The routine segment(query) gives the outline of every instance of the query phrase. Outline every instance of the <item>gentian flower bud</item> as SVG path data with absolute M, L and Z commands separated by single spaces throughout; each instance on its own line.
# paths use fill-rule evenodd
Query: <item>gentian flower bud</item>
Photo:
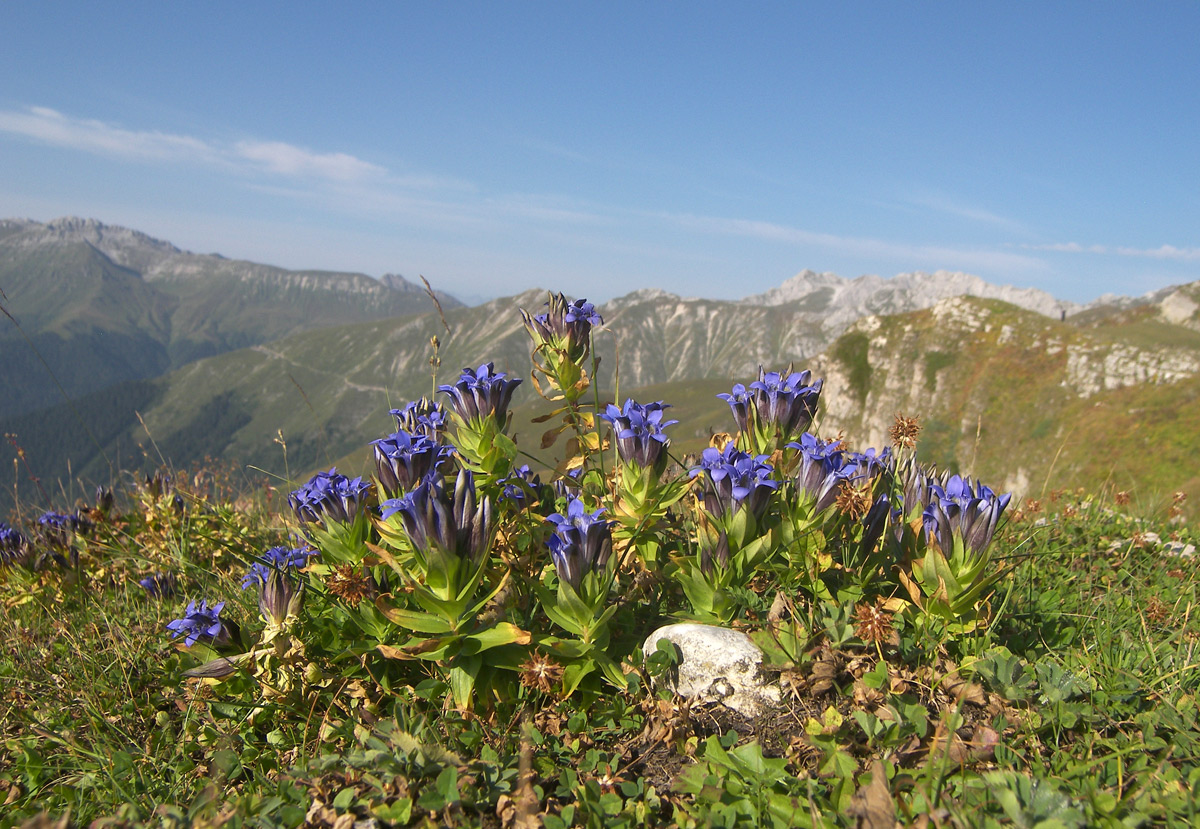
M 304 585 L 290 578 L 281 569 L 272 569 L 260 589 L 259 602 L 260 613 L 266 623 L 281 626 L 298 616 L 302 605 L 305 591 Z
M 96 508 L 101 514 L 106 515 L 110 512 L 114 504 L 114 494 L 111 488 L 101 486 L 97 486 L 95 496 Z
M 862 521 L 865 528 L 861 542 L 863 550 L 872 551 L 882 535 L 892 514 L 889 498 L 887 494 L 881 494 L 876 500 Z
M 145 476 L 145 489 L 155 500 L 173 491 L 173 481 L 170 474 L 162 470 L 158 470 L 154 474 Z
M 545 518 L 556 526 L 554 533 L 547 542 L 560 579 L 578 591 L 585 574 L 606 567 L 611 554 L 611 522 L 602 519 L 603 507 L 588 514 L 581 499 L 572 498 L 568 504 L 565 516 L 557 512 Z

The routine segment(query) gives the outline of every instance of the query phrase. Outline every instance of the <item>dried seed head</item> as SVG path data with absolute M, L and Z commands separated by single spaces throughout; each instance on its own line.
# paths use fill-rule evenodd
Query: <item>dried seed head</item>
M 921 428 L 917 416 L 905 417 L 902 413 L 896 412 L 894 423 L 889 433 L 894 446 L 898 448 L 915 448 Z
M 371 597 L 375 591 L 370 581 L 361 573 L 355 570 L 354 565 L 346 564 L 333 568 L 326 580 L 326 585 L 330 592 L 344 600 L 353 607 L 357 607 L 363 600 Z
M 890 641 L 893 635 L 892 615 L 884 609 L 885 601 L 884 597 L 878 597 L 874 605 L 861 604 L 856 607 L 854 615 L 856 620 L 855 629 L 856 635 L 865 642 L 870 642 L 879 645 Z
M 1115 493 L 1114 498 L 1115 503 L 1122 506 L 1130 504 L 1131 498 L 1131 494 L 1127 491 L 1122 490 Z
M 562 683 L 563 667 L 542 653 L 533 653 L 521 666 L 520 680 L 523 686 L 549 694 Z
M 844 481 L 839 485 L 837 498 L 835 502 L 837 510 L 853 520 L 858 520 L 865 516 L 870 509 L 872 503 L 870 482 L 865 482 L 858 487 L 848 481 Z

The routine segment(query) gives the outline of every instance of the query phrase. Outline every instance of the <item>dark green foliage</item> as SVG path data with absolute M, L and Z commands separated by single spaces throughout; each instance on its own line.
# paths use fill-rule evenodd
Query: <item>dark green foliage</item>
M 926 352 L 924 360 L 924 372 L 926 389 L 931 392 L 935 391 L 937 386 L 937 376 L 938 372 L 954 364 L 956 360 L 956 353 L 933 350 Z
M 847 373 L 850 390 L 860 402 L 865 402 L 870 386 L 872 369 L 869 358 L 870 339 L 865 333 L 853 332 L 839 338 L 832 347 L 830 353 L 842 366 Z

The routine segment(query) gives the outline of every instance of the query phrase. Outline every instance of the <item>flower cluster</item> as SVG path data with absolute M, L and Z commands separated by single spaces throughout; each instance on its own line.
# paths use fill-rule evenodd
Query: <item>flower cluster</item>
M 81 527 L 79 516 L 48 511 L 42 514 L 37 520 L 38 534 L 43 542 L 53 547 L 64 548 L 70 545 L 71 539 L 74 532 Z
M 797 494 L 801 497 L 812 501 L 814 513 L 820 513 L 835 503 L 842 484 L 853 477 L 857 467 L 846 463 L 845 454 L 839 443 L 829 443 L 805 431 L 798 442 L 791 442 L 786 446 L 799 451 L 800 461 L 795 480 Z
M 644 469 L 655 469 L 661 473 L 667 459 L 666 450 L 670 440 L 663 430 L 667 427 L 676 424 L 677 420 L 663 420 L 664 410 L 671 407 L 660 401 L 642 405 L 628 398 L 622 408 L 609 404 L 600 418 L 611 424 L 615 433 L 618 455 L 623 462 L 635 464 Z
M 288 502 L 301 524 L 308 523 L 320 523 L 326 518 L 342 522 L 354 522 L 371 485 L 360 477 L 349 479 L 332 468 L 327 472 L 317 473 L 304 485 L 288 495 Z
M 554 525 L 554 533 L 547 542 L 559 579 L 578 591 L 585 574 L 606 567 L 611 554 L 611 523 L 601 518 L 605 511 L 602 507 L 589 514 L 580 498 L 570 498 L 565 515 L 556 512 L 545 519 Z
M 704 496 L 705 509 L 713 516 L 729 515 L 745 507 L 756 517 L 761 516 L 766 508 L 770 494 L 778 488 L 779 482 L 770 478 L 774 468 L 768 463 L 765 455 L 753 456 L 739 450 L 730 441 L 721 452 L 712 446 L 703 451 L 700 464 L 688 471 L 691 478 L 704 473 L 707 483 Z
M 302 569 L 307 563 L 309 558 L 319 555 L 318 551 L 307 546 L 294 548 L 278 546 L 269 549 L 254 562 L 242 579 L 241 588 L 244 590 L 255 584 L 261 586 L 265 585 L 271 572 L 276 570 L 284 572 L 294 569 Z
M 568 303 L 564 294 L 552 294 L 547 304 L 548 311 L 532 316 L 522 310 L 523 320 L 536 348 L 546 346 L 563 352 L 569 361 L 578 362 L 587 356 L 590 346 L 590 334 L 593 327 L 603 324 L 603 320 L 591 302 L 581 299 Z
M 464 367 L 458 382 L 453 385 L 441 385 L 438 390 L 450 396 L 452 409 L 463 421 L 468 423 L 490 417 L 501 423 L 505 422 L 514 389 L 522 382 L 520 378 L 508 379 L 506 373 L 495 371 L 494 363 L 490 362 L 473 369 Z
M 414 436 L 423 435 L 438 443 L 442 441 L 448 425 L 448 414 L 444 406 L 427 398 L 421 398 L 408 404 L 402 409 L 393 409 L 389 412 L 396 419 L 398 429 Z
M 177 619 L 167 624 L 167 629 L 171 631 L 173 637 L 185 636 L 184 645 L 190 648 L 201 638 L 219 644 L 228 638 L 228 632 L 219 616 L 226 602 L 218 603 L 210 608 L 204 599 L 198 603 L 194 600 L 189 603 L 183 618 Z
M 758 380 L 750 384 L 749 388 L 739 383 L 728 393 L 717 395 L 730 405 L 735 421 L 742 432 L 750 432 L 755 425 L 752 419 L 756 413 L 759 421 L 776 429 L 785 436 L 792 436 L 807 429 L 815 416 L 823 382 L 819 379 L 813 382 L 809 370 L 784 375 L 779 372 L 767 372 L 760 368 Z
M 923 514 L 924 528 L 931 541 L 935 542 L 946 555 L 953 551 L 955 538 L 961 539 L 966 549 L 974 553 L 982 553 L 990 544 L 1001 516 L 1011 500 L 1011 494 L 998 495 L 982 483 L 972 483 L 970 478 L 954 475 L 943 481 L 931 481 L 928 488 L 928 503 Z
M 408 432 L 402 429 L 391 435 L 372 442 L 378 483 L 383 493 L 390 496 L 412 489 L 423 480 L 439 473 L 441 464 L 455 452 L 454 447 L 438 443 L 426 434 Z
M 492 524 L 492 507 L 489 497 L 478 502 L 472 473 L 463 469 L 458 476 L 452 497 L 440 479 L 426 480 L 415 489 L 402 497 L 385 501 L 381 506 L 382 516 L 385 520 L 397 513 L 401 516 L 406 533 L 415 549 L 425 551 L 434 546 L 449 554 L 477 564 L 486 554 L 490 544 Z

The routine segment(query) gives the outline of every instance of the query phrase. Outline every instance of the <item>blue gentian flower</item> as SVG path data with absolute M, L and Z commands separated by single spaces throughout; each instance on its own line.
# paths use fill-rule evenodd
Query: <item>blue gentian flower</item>
M 72 515 L 46 511 L 37 520 L 39 534 L 43 541 L 53 546 L 64 547 L 68 546 L 72 535 L 77 526 L 77 518 Z
M 209 608 L 205 599 L 198 603 L 194 601 L 190 602 L 183 618 L 177 619 L 167 624 L 167 629 L 171 631 L 173 637 L 185 636 L 184 643 L 185 647 L 192 647 L 199 639 L 204 638 L 220 645 L 228 638 L 228 634 L 219 616 L 226 602 L 221 602 Z
M 386 519 L 400 513 L 407 534 L 415 549 L 427 550 L 434 545 L 451 554 L 477 564 L 487 552 L 491 542 L 492 510 L 490 498 L 477 499 L 473 475 L 469 470 L 461 470 L 456 481 L 455 489 L 451 497 L 440 479 L 426 480 L 415 489 L 399 498 L 386 500 L 381 506 L 382 517 Z
M 750 416 L 751 394 L 743 384 L 739 383 L 734 385 L 730 393 L 721 393 L 716 396 L 724 400 L 730 405 L 734 419 L 739 431 L 748 433 L 750 424 L 749 420 Z
M 536 346 L 546 345 L 565 351 L 568 358 L 577 363 L 588 355 L 590 347 L 590 334 L 593 327 L 603 324 L 603 320 L 591 302 L 581 299 L 568 303 L 564 295 L 560 293 L 550 295 L 546 312 L 533 316 L 522 310 L 522 315 L 526 327 Z
M 372 442 L 379 485 L 385 495 L 391 496 L 412 488 L 425 478 L 438 474 L 440 466 L 454 451 L 453 447 L 438 443 L 424 434 L 414 434 L 401 430 L 389 436 Z
M 448 413 L 442 404 L 423 397 L 409 403 L 402 409 L 391 409 L 390 413 L 396 420 L 398 429 L 413 435 L 423 435 L 440 444 L 448 426 Z
M 549 538 L 547 543 L 560 580 L 578 590 L 584 577 L 588 572 L 605 567 L 611 554 L 611 527 L 613 522 L 601 519 L 605 509 L 601 508 L 588 514 L 581 499 L 573 498 L 568 503 L 565 516 L 556 512 L 545 519 L 555 525 L 554 534 Z
M 887 468 L 892 460 L 891 448 L 886 448 L 881 451 L 871 447 L 862 452 L 847 452 L 844 457 L 847 465 L 857 466 L 857 476 L 865 478 L 872 477 Z
M 795 479 L 797 494 L 813 501 L 815 514 L 821 512 L 834 504 L 841 484 L 856 477 L 857 467 L 846 462 L 846 454 L 840 447 L 840 443 L 828 443 L 805 431 L 800 437 L 800 442 L 789 442 L 786 447 L 800 451 L 800 463 Z
M 611 424 L 616 435 L 618 455 L 624 462 L 636 464 L 643 468 L 657 468 L 666 463 L 666 448 L 670 440 L 663 430 L 667 427 L 676 424 L 677 420 L 663 420 L 664 410 L 671 407 L 660 401 L 642 405 L 628 398 L 622 409 L 610 403 L 600 417 Z
M 976 554 L 981 553 L 990 545 L 1002 514 L 1011 500 L 1011 493 L 1000 496 L 982 483 L 972 483 L 970 478 L 953 475 L 943 483 L 935 481 L 929 484 L 929 502 L 923 514 L 923 524 L 928 537 L 937 543 L 945 555 L 953 551 L 955 537 L 961 538 L 966 548 Z
M 7 566 L 25 559 L 30 550 L 28 541 L 22 533 L 5 522 L 0 521 L 0 567 Z
M 502 488 L 499 498 L 499 502 L 509 501 L 524 502 L 531 491 L 535 492 L 541 485 L 539 477 L 533 474 L 529 465 L 525 464 L 513 469 L 508 476 L 499 482 Z
M 476 369 L 464 368 L 457 384 L 439 386 L 439 390 L 450 395 L 452 408 L 462 420 L 469 422 L 491 416 L 502 424 L 506 419 L 513 392 L 521 382 L 521 378 L 507 379 L 506 373 L 495 371 L 493 363 L 489 362 Z
M 327 472 L 317 473 L 304 485 L 289 495 L 288 502 L 301 523 L 319 523 L 326 517 L 342 522 L 350 523 L 354 521 L 371 486 L 360 477 L 349 479 L 332 468 Z
M 758 380 L 750 384 L 751 394 L 760 419 L 765 423 L 774 425 L 786 436 L 791 436 L 807 429 L 815 416 L 823 383 L 821 379 L 812 382 L 811 371 L 792 372 L 785 376 L 778 372 L 766 372 L 760 368 Z
M 320 555 L 318 551 L 309 547 L 290 548 L 283 546 L 277 546 L 269 549 L 259 557 L 257 561 L 252 564 L 242 580 L 241 585 L 242 591 L 255 584 L 261 586 L 265 584 L 269 575 L 273 570 L 286 571 L 293 569 L 302 569 L 307 563 L 309 558 Z
M 174 573 L 158 571 L 138 581 L 139 585 L 144 589 L 150 598 L 160 599 L 174 597 L 177 587 L 177 578 Z
M 704 472 L 708 483 L 704 496 L 705 509 L 713 516 L 723 516 L 745 507 L 756 517 L 761 517 L 767 505 L 770 494 L 778 488 L 779 482 L 769 478 L 774 469 L 767 461 L 767 455 L 752 456 L 737 449 L 731 441 L 722 452 L 711 446 L 703 451 L 700 464 L 688 471 L 691 478 Z

